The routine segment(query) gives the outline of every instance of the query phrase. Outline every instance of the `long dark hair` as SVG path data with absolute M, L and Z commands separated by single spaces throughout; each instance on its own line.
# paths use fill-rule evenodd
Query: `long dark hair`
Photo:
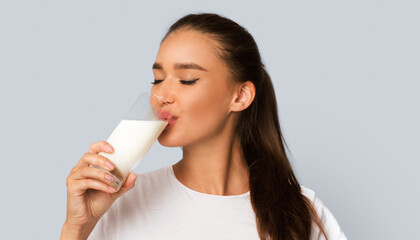
M 271 79 L 264 66 L 256 42 L 248 31 L 233 21 L 215 14 L 190 14 L 180 19 L 171 26 L 162 41 L 170 34 L 178 30 L 194 30 L 208 35 L 220 43 L 220 55 L 229 66 L 233 81 L 240 82 L 250 81 L 255 85 L 256 95 L 251 105 L 240 113 L 236 130 L 236 136 L 239 140 L 247 164 L 249 168 L 250 200 L 256 216 L 257 228 L 261 239 L 271 239 L 275 240 L 286 239 L 309 239 L 312 231 L 312 223 L 314 221 L 327 239 L 327 235 L 319 217 L 310 200 L 301 193 L 301 188 L 294 174 L 283 145 L 284 140 L 280 128 L 275 94 Z

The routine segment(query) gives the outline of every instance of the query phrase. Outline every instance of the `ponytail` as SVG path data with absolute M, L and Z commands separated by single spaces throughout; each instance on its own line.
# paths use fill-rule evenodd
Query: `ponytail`
M 261 239 L 309 239 L 311 231 L 311 227 L 312 219 L 320 228 L 322 233 L 327 236 L 320 220 L 310 200 L 301 194 L 301 188 L 293 172 L 283 144 L 284 140 L 280 128 L 275 94 L 271 79 L 264 67 L 265 66 L 261 66 L 262 72 L 262 77 L 259 92 L 256 93 L 256 98 L 249 108 L 245 110 L 239 118 L 239 122 L 244 123 L 238 125 L 237 132 L 250 173 L 249 178 L 251 202 L 253 206 L 257 221 L 257 227 Z M 256 118 L 251 118 L 248 116 L 255 116 Z

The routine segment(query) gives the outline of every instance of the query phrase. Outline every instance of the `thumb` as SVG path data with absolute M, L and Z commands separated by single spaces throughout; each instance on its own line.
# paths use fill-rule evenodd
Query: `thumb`
M 119 198 L 122 195 L 132 189 L 135 185 L 136 179 L 137 179 L 137 175 L 134 173 L 130 173 L 130 174 L 124 184 L 120 189 L 118 192 L 112 194 L 112 198 L 115 199 Z

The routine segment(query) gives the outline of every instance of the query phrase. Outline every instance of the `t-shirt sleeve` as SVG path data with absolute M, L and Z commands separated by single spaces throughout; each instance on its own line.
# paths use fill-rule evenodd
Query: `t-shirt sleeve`
M 302 187 L 302 193 L 306 196 L 312 201 L 315 208 L 323 224 L 329 240 L 347 240 L 347 238 L 333 215 L 329 210 L 312 190 Z M 313 223 L 313 228 L 310 239 L 313 240 L 325 240 L 325 237 L 315 223 Z

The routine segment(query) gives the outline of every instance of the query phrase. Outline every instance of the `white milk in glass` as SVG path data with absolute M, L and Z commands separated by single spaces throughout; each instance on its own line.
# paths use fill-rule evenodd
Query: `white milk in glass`
M 134 169 L 158 137 L 165 128 L 168 123 L 169 122 L 156 120 L 122 120 L 112 133 L 107 142 L 113 146 L 114 152 L 110 154 L 101 152 L 99 154 L 107 158 L 113 162 L 116 168 L 110 172 L 115 178 L 117 186 L 115 186 L 118 191 L 121 186 L 127 177 Z

